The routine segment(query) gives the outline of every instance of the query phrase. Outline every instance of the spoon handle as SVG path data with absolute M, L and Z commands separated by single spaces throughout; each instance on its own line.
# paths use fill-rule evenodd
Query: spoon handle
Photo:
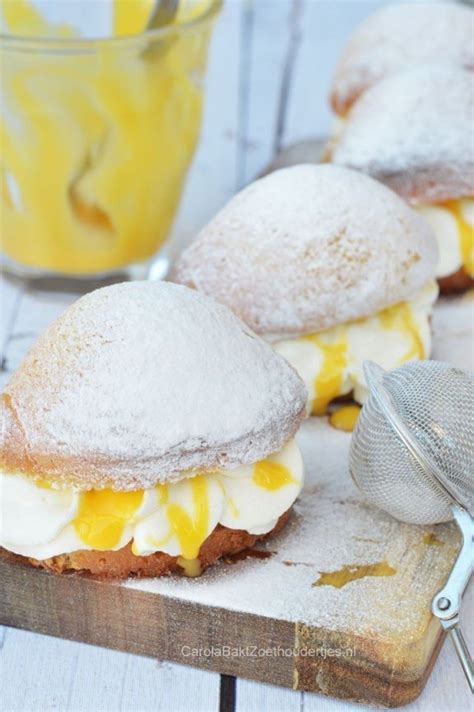
M 156 0 L 155 4 L 147 25 L 147 29 L 156 29 L 165 25 L 169 24 L 173 21 L 179 6 L 179 0 Z

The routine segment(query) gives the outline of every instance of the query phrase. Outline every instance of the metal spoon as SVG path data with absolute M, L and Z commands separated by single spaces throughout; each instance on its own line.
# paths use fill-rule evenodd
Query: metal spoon
M 148 21 L 146 29 L 150 30 L 159 28 L 171 23 L 174 19 L 179 6 L 179 0 L 156 0 L 155 4 Z

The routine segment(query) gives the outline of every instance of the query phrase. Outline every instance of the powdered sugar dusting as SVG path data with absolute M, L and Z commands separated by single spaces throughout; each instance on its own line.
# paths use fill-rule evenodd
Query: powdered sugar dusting
M 137 282 L 117 285 L 92 292 L 74 303 L 40 338 L 6 388 L 2 401 L 6 420 L 5 437 L 2 449 L 8 463 L 10 449 L 24 447 L 32 473 L 68 481 L 85 489 L 112 486 L 118 489 L 148 488 L 158 481 L 170 481 L 184 476 L 189 468 L 227 467 L 252 463 L 279 449 L 292 437 L 302 418 L 306 400 L 305 386 L 292 368 L 227 309 L 198 293 L 170 283 Z
M 342 54 L 335 73 L 331 94 L 332 105 L 338 113 L 345 113 L 355 99 L 376 82 L 406 68 L 442 59 L 467 68 L 474 68 L 474 13 L 471 8 L 454 3 L 431 2 L 411 4 L 407 3 L 394 4 L 379 10 L 362 23 L 351 36 Z
M 371 314 L 387 306 L 409 298 L 433 276 L 437 257 L 434 236 L 425 222 L 391 191 L 366 176 L 332 165 L 302 165 L 275 172 L 253 183 L 232 199 L 206 227 L 177 261 L 172 278 L 212 296 L 228 306 L 257 332 L 265 334 L 292 334 L 316 331 Z
M 472 73 L 453 66 L 436 64 L 424 66 L 397 74 L 378 83 L 361 96 L 351 110 L 341 133 L 336 140 L 332 155 L 332 162 L 362 171 L 384 182 L 401 195 L 418 203 L 440 201 L 474 194 L 474 138 L 473 131 L 474 109 L 474 77 Z

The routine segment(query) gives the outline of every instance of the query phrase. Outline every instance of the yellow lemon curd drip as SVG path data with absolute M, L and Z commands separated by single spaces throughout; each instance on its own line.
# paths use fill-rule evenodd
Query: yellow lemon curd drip
M 463 264 L 466 271 L 470 276 L 474 277 L 474 227 L 466 221 L 463 215 L 460 200 L 454 200 L 446 202 L 440 206 L 449 210 L 456 220 L 458 231 L 460 248 Z
M 330 424 L 335 428 L 347 432 L 352 432 L 354 429 L 358 419 L 361 410 L 360 406 L 353 404 L 350 405 L 342 406 L 330 414 L 329 419 Z
M 192 559 L 186 559 L 183 557 L 178 557 L 177 560 L 178 565 L 183 569 L 185 576 L 190 577 L 196 577 L 200 576 L 202 572 L 202 568 L 200 560 L 198 558 Z
M 42 489 L 53 490 L 54 490 L 54 486 L 53 486 L 52 482 L 45 478 L 35 478 L 34 482 L 36 486 Z
M 84 543 L 97 550 L 110 550 L 118 545 L 122 537 L 124 528 L 141 504 L 143 497 L 143 490 L 132 492 L 118 492 L 107 489 L 103 490 L 93 490 L 82 493 L 80 497 L 79 509 L 73 524 L 77 534 Z
M 163 243 L 170 229 L 185 177 L 198 137 L 202 106 L 199 78 L 204 71 L 209 31 L 208 24 L 188 32 L 176 33 L 159 52 L 146 52 L 142 41 L 119 46 L 105 42 L 84 53 L 30 53 L 8 48 L 2 63 L 3 101 L 0 129 L 2 151 L 0 169 L 0 207 L 2 214 L 2 250 L 19 264 L 61 272 L 90 274 L 149 259 Z M 1 1 L 0 7 L 10 33 L 22 35 L 70 35 L 68 28 L 46 28 L 38 13 L 25 0 Z M 146 3 L 124 2 L 117 5 L 116 27 L 119 34 L 128 34 L 144 23 Z M 130 18 L 131 8 L 138 13 Z
M 161 484 L 163 485 L 158 485 L 156 486 L 156 490 L 158 495 L 158 499 L 160 504 L 165 504 L 168 502 L 169 498 L 169 492 L 168 487 L 169 486 Z
M 167 509 L 167 516 L 173 531 L 177 537 L 180 545 L 183 559 L 196 559 L 201 545 L 207 537 L 208 533 L 209 513 L 209 503 L 207 491 L 206 475 L 195 476 L 191 481 L 193 501 L 193 516 L 188 515 L 184 508 L 175 503 L 168 504 Z
M 323 335 L 311 335 L 307 337 L 321 349 L 323 353 L 323 362 L 319 372 L 315 380 L 315 389 L 316 397 L 313 401 L 311 410 L 313 415 L 321 415 L 326 413 L 329 403 L 341 393 L 341 389 L 344 373 L 347 363 L 347 351 L 348 345 L 345 339 L 338 340 L 333 343 L 328 342 Z
M 295 482 L 288 468 L 281 464 L 270 460 L 258 461 L 254 466 L 252 477 L 253 481 L 260 487 L 267 490 L 272 491 L 278 490 L 284 486 Z
M 158 552 L 173 539 L 177 540 L 180 564 L 190 576 L 200 568 L 197 563 L 184 565 L 182 561 L 192 562 L 197 559 L 201 546 L 210 534 L 211 510 L 213 500 L 211 486 L 215 486 L 216 478 L 219 483 L 220 471 L 214 469 L 173 484 L 158 484 L 152 490 L 116 491 L 109 489 L 78 492 L 77 509 L 71 524 L 78 538 L 91 549 L 100 551 L 113 550 L 125 545 L 132 538 L 131 547 L 134 555 L 141 555 L 133 539 L 133 526 L 140 524 L 151 515 L 160 512 L 164 519 L 158 526 L 160 533 L 153 537 L 153 528 L 147 537 L 148 543 Z M 274 491 L 290 484 L 298 484 L 289 468 L 279 462 L 280 452 L 258 462 L 249 469 L 254 483 L 265 490 Z M 46 478 L 40 478 L 33 483 L 39 488 L 54 489 L 54 485 Z M 240 514 L 233 500 L 228 499 L 236 517 Z
M 388 308 L 380 312 L 378 316 L 382 327 L 388 330 L 399 331 L 409 336 L 410 341 L 410 345 L 403 358 L 403 362 L 414 359 L 424 359 L 426 355 L 422 341 L 420 337 L 418 328 L 413 316 L 413 312 L 408 303 L 403 302 L 394 306 Z
M 311 405 L 311 414 L 316 415 L 322 415 L 327 413 L 329 404 L 339 396 L 344 395 L 342 388 L 349 361 L 350 342 L 349 328 L 357 324 L 364 325 L 371 317 L 350 322 L 318 334 L 307 335 L 303 338 L 314 343 L 322 352 L 322 363 L 314 381 L 315 396 Z M 400 332 L 408 336 L 410 344 L 400 363 L 416 358 L 421 359 L 426 358 L 422 340 L 410 304 L 402 302 L 378 312 L 375 316 L 383 329 Z M 347 412 L 347 414 L 335 415 L 333 424 L 337 427 L 344 423 L 348 428 L 356 414 Z

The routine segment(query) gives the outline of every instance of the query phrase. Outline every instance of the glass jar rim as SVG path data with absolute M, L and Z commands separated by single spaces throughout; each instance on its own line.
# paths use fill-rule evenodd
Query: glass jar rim
M 114 49 L 120 49 L 139 44 L 165 38 L 169 36 L 191 31 L 213 20 L 217 15 L 223 4 L 223 0 L 211 0 L 210 5 L 197 16 L 178 24 L 171 24 L 155 29 L 145 30 L 136 34 L 115 37 L 91 38 L 35 37 L 0 33 L 0 49 L 9 49 L 28 52 L 46 52 L 70 54 L 76 54 L 93 53 L 103 48 Z

